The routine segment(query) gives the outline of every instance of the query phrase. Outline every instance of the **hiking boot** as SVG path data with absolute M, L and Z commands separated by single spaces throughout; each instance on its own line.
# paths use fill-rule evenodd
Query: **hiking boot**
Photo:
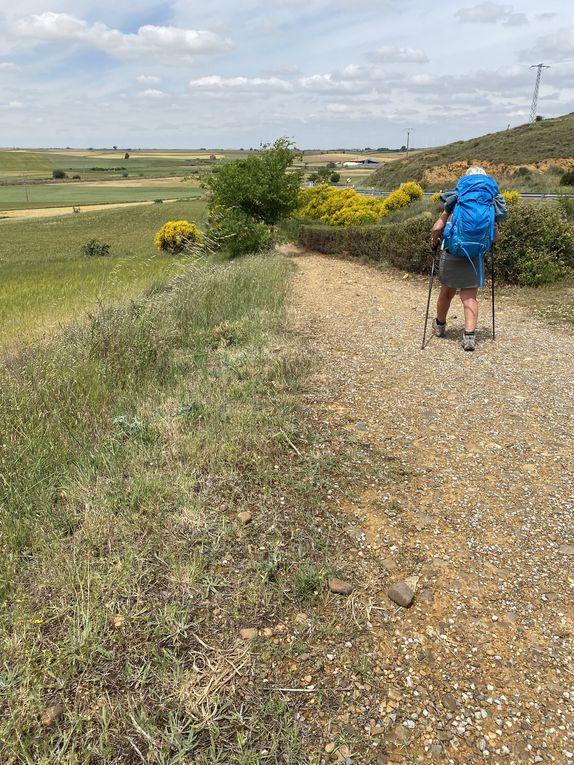
M 436 318 L 433 321 L 433 329 L 435 336 L 439 337 L 443 337 L 445 334 L 446 326 L 446 322 L 441 324 Z
M 463 332 L 462 341 L 462 348 L 466 351 L 475 351 L 475 333 L 469 333 Z

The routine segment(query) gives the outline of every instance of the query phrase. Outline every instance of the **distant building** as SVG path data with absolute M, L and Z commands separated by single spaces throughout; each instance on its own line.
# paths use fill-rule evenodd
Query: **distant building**
M 370 159 L 365 159 L 363 160 L 346 161 L 342 163 L 342 167 L 350 168 L 357 167 L 366 167 L 373 168 L 380 167 L 383 163 Z

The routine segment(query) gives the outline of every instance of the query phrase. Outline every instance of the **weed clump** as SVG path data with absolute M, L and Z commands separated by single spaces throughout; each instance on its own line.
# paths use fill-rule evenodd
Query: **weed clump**
M 97 239 L 93 238 L 82 245 L 81 250 L 82 257 L 105 257 L 110 255 L 111 245 Z

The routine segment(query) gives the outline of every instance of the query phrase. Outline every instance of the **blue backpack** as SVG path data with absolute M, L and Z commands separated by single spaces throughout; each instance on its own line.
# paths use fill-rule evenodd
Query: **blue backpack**
M 452 216 L 445 226 L 442 247 L 452 254 L 469 258 L 476 273 L 476 268 L 472 259 L 479 257 L 480 281 L 482 285 L 482 258 L 491 247 L 494 239 L 495 228 L 494 223 L 495 219 L 494 200 L 499 191 L 497 183 L 493 178 L 479 173 L 461 177 L 456 187 L 457 199 Z

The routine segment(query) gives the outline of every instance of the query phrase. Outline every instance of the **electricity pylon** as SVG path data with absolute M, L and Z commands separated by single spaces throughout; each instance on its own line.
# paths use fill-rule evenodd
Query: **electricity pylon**
M 531 107 L 529 121 L 530 123 L 534 122 L 536 118 L 538 97 L 539 90 L 542 72 L 543 68 L 550 68 L 550 66 L 541 63 L 536 65 L 533 65 L 529 68 L 537 68 L 537 73 L 535 85 Z

